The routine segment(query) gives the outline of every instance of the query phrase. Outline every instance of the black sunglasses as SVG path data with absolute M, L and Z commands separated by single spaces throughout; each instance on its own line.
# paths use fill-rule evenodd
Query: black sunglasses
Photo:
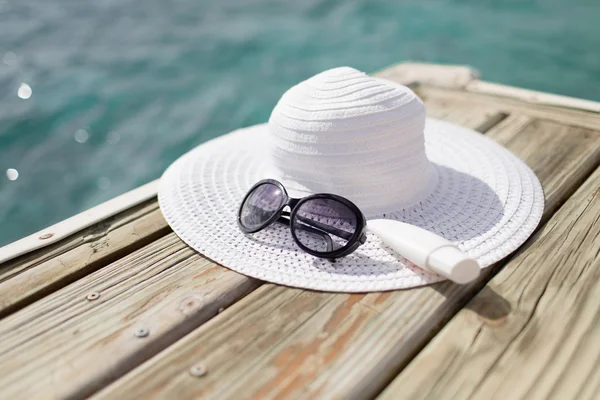
M 272 179 L 266 179 L 258 182 L 248 191 L 241 204 L 238 214 L 238 225 L 245 234 L 255 233 L 267 227 L 276 221 L 290 226 L 292 237 L 300 248 L 306 252 L 317 257 L 333 259 L 345 256 L 353 252 L 366 241 L 366 219 L 356 205 L 347 199 L 333 194 L 315 194 L 299 199 L 289 197 L 285 188 L 280 182 Z M 288 206 L 290 211 L 283 211 Z

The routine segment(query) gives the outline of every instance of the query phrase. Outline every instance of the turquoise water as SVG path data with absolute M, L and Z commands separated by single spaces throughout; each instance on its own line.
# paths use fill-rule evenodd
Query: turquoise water
M 322 0 L 291 1 L 243 0 L 193 1 L 187 0 L 0 0 L 0 246 L 24 236 L 156 178 L 183 152 L 211 138 L 243 126 L 266 121 L 274 104 L 288 87 L 326 68 L 347 65 L 370 72 L 403 60 L 469 64 L 477 68 L 487 80 L 600 101 L 600 3 L 596 0 L 521 0 L 503 1 L 481 0 L 334 1 Z

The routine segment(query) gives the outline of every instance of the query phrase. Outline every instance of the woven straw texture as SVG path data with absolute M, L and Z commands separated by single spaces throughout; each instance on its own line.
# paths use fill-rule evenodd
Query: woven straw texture
M 239 229 L 236 220 L 239 204 L 249 188 L 260 179 L 275 178 L 281 180 L 292 195 L 326 191 L 343 195 L 358 204 L 368 218 L 390 218 L 420 226 L 451 240 L 486 267 L 516 250 L 532 233 L 540 220 L 544 205 L 543 192 L 537 177 L 525 164 L 506 149 L 477 132 L 441 121 L 425 118 L 421 102 L 409 89 L 369 77 L 346 67 L 312 78 L 288 91 L 274 110 L 269 123 L 238 130 L 197 147 L 170 166 L 161 179 L 159 190 L 159 205 L 171 227 L 187 244 L 217 263 L 246 275 L 274 283 L 325 291 L 362 292 L 411 288 L 444 279 L 414 266 L 369 234 L 367 242 L 350 255 L 333 262 L 308 255 L 297 247 L 287 226 L 275 224 L 263 231 L 246 237 Z

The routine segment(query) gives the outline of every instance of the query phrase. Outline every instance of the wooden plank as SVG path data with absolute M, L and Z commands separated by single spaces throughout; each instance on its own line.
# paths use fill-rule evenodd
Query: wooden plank
M 572 109 L 551 105 L 531 103 L 526 103 L 518 99 L 502 96 L 495 96 L 487 93 L 471 92 L 463 90 L 452 90 L 431 86 L 421 85 L 416 90 L 420 97 L 425 100 L 432 98 L 438 101 L 462 101 L 479 104 L 481 106 L 488 106 L 497 108 L 501 111 L 508 114 L 515 113 L 519 113 L 527 115 L 537 119 L 544 119 L 567 125 L 576 126 L 598 131 L 600 130 L 600 114 L 592 111 L 579 109 Z
M 82 398 L 92 393 L 152 356 L 183 336 L 256 287 L 258 282 L 216 265 L 189 248 L 175 234 L 171 233 L 117 261 L 44 298 L 0 321 L 0 383 L 3 398 Z M 134 332 L 143 328 L 150 330 L 147 337 L 135 337 Z
M 470 83 L 478 78 L 479 74 L 476 70 L 468 66 L 452 65 L 444 65 L 424 63 L 405 62 L 388 67 L 376 74 L 380 77 L 400 82 L 406 85 L 417 85 L 424 84 L 453 89 L 461 89 L 465 87 Z
M 589 111 L 595 113 L 600 113 L 600 102 L 547 93 L 514 87 L 475 79 L 467 83 L 463 88 L 465 91 L 477 93 L 481 93 L 497 97 L 506 97 L 519 100 L 529 104 L 533 104 L 553 106 L 565 109 L 572 109 Z
M 398 372 L 485 283 L 494 273 L 494 267 L 485 270 L 481 279 L 472 285 L 460 286 L 446 282 L 406 291 L 366 294 L 338 294 L 306 292 L 312 301 L 298 302 L 298 291 L 286 288 L 271 288 L 269 293 L 278 292 L 278 308 L 290 318 L 278 314 L 272 318 L 271 309 L 252 308 L 254 304 L 262 304 L 265 296 L 264 291 L 255 292 L 207 325 L 201 327 L 151 361 L 136 369 L 98 394 L 99 398 L 118 398 L 126 394 L 138 398 L 156 396 L 164 398 L 210 397 L 229 398 L 311 398 L 320 397 L 347 398 L 362 398 L 378 394 Z M 548 194 L 544 220 L 548 218 L 600 161 L 600 136 L 596 133 L 516 115 L 507 118 L 487 134 L 499 140 L 527 162 L 537 171 Z M 196 363 L 201 363 L 208 373 L 200 377 L 191 376 L 188 369 Z M 227 329 L 227 338 L 210 340 L 223 329 Z M 234 329 L 227 325 L 240 318 L 247 319 Z M 276 322 L 283 318 L 284 329 Z
M 58 243 L 23 256 L 0 265 L 0 318 L 5 316 L 70 283 L 83 276 L 100 268 L 170 232 L 168 225 L 159 210 L 157 201 L 154 199 L 88 228 Z
M 600 113 L 600 102 L 547 93 L 499 84 L 480 80 L 478 71 L 469 66 L 447 65 L 424 63 L 404 62 L 386 68 L 377 74 L 381 77 L 397 81 L 417 89 L 422 85 L 484 94 L 489 96 L 509 98 L 522 103 L 557 107 L 561 109 L 574 109 Z
M 206 398 L 215 397 L 214 387 L 226 387 L 243 378 L 244 369 L 253 369 L 254 360 L 260 360 L 266 350 L 285 337 L 292 334 L 332 299 L 326 294 L 268 284 L 263 286 L 206 324 L 202 330 L 194 333 L 194 342 L 197 347 L 189 348 L 186 338 L 144 365 L 144 376 L 155 376 L 158 380 L 151 383 L 152 388 L 161 387 L 160 391 L 154 392 L 139 386 L 137 380 L 124 387 L 111 388 L 96 395 L 100 398 L 121 398 L 125 393 L 132 398 L 149 395 L 166 398 Z M 207 369 L 206 375 L 199 378 L 189 372 L 195 365 Z M 338 327 L 334 324 L 330 324 L 332 332 Z M 269 374 L 269 371 L 261 368 L 261 373 Z M 255 398 L 263 398 L 259 394 Z M 233 357 L 231 351 L 236 351 Z M 266 323 L 257 323 L 262 320 Z
M 242 393 L 230 393 L 238 388 L 236 382 L 245 381 L 248 373 L 274 377 L 277 372 L 284 372 L 276 384 L 282 387 L 292 384 L 298 377 L 294 368 L 310 358 L 316 361 L 320 357 L 312 353 L 333 335 L 337 337 L 347 334 L 346 318 L 351 309 L 364 295 L 359 294 L 334 296 L 326 293 L 306 291 L 268 284 L 263 286 L 205 325 L 129 375 L 97 394 L 94 398 L 120 398 L 126 394 L 134 398 L 142 398 L 149 395 L 164 398 L 225 398 L 229 396 L 236 398 L 269 398 L 270 393 L 250 390 L 246 396 Z M 266 355 L 272 354 L 272 348 L 289 336 L 296 336 L 305 331 L 307 323 L 312 329 L 318 325 L 323 331 L 323 338 L 310 338 L 306 346 L 300 346 L 280 355 L 272 367 L 263 365 Z M 201 366 L 206 369 L 206 375 L 198 378 L 189 372 L 195 366 Z M 296 398 L 292 392 L 281 391 L 277 393 L 279 398 Z M 152 381 L 147 388 L 139 382 L 151 376 Z M 319 320 L 313 320 L 318 313 Z
M 508 116 L 505 112 L 502 112 L 500 108 L 488 105 L 481 105 L 473 102 L 457 101 L 451 101 L 444 99 L 429 98 L 425 104 L 426 108 L 427 116 L 447 121 L 459 125 L 471 128 L 481 133 L 485 133 Z
M 0 264 L 18 257 L 22 255 L 30 253 L 38 249 L 44 248 L 68 238 L 88 227 L 95 225 L 120 213 L 131 209 L 138 205 L 150 200 L 156 197 L 156 191 L 158 180 L 148 183 L 89 209 L 57 223 L 46 228 L 0 248 Z
M 513 260 L 462 310 L 452 319 L 436 337 L 394 381 L 382 395 L 381 399 L 411 398 L 416 399 L 457 398 L 514 399 L 597 399 L 600 386 L 600 280 L 600 173 L 598 169 L 538 234 L 532 246 Z

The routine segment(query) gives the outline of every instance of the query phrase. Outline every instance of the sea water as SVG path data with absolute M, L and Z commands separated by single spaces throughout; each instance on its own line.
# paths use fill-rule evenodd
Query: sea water
M 286 0 L 0 0 L 0 245 L 8 243 L 159 177 L 166 167 L 181 154 L 199 144 L 237 128 L 266 121 L 278 98 L 288 87 L 327 68 L 348 65 L 368 72 L 405 60 L 468 64 L 478 69 L 486 80 L 600 101 L 600 4 L 598 0 L 403 0 Z

